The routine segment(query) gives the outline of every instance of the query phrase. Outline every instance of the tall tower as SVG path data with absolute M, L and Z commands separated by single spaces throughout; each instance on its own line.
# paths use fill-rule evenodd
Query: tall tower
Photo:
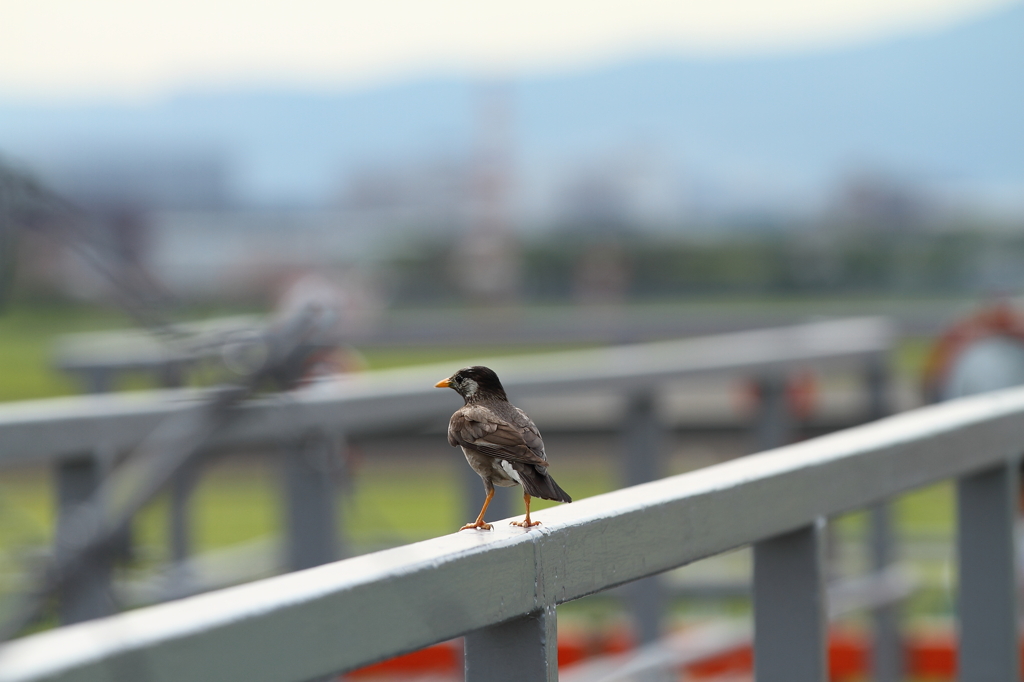
M 469 227 L 456 252 L 455 271 L 462 289 L 473 302 L 486 304 L 511 303 L 519 298 L 521 279 L 521 256 L 512 228 L 510 214 L 510 199 L 512 179 L 512 92 L 508 82 L 482 84 L 478 89 L 476 127 L 471 164 L 469 196 Z

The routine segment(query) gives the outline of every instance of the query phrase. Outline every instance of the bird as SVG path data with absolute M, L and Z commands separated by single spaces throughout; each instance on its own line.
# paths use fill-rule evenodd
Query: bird
M 496 373 L 488 367 L 474 366 L 461 369 L 435 384 L 435 388 L 452 388 L 463 397 L 465 404 L 452 415 L 448 430 L 448 441 L 452 447 L 460 446 L 470 466 L 482 479 L 486 495 L 481 511 L 475 521 L 459 529 L 491 530 L 492 526 L 484 521 L 484 516 L 494 494 L 494 486 L 504 487 L 523 486 L 526 512 L 525 520 L 510 522 L 527 530 L 541 523 L 530 518 L 530 502 L 533 497 L 569 503 L 573 500 L 548 473 L 548 463 L 541 434 L 531 419 L 520 409 L 511 404 Z

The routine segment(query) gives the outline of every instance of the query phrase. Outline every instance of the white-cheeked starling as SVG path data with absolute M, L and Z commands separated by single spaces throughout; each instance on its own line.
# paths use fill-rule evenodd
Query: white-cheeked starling
M 483 506 L 476 520 L 460 529 L 490 530 L 492 526 L 484 521 L 484 515 L 494 495 L 494 486 L 504 487 L 523 486 L 526 509 L 525 520 L 511 523 L 527 529 L 540 523 L 530 519 L 530 501 L 532 497 L 571 503 L 571 498 L 548 473 L 548 463 L 542 438 L 533 421 L 520 409 L 511 404 L 495 372 L 484 366 L 462 368 L 450 377 L 437 383 L 436 388 L 451 387 L 463 397 L 466 404 L 453 414 L 448 429 L 448 441 L 453 446 L 460 446 L 470 466 L 483 480 L 486 496 Z

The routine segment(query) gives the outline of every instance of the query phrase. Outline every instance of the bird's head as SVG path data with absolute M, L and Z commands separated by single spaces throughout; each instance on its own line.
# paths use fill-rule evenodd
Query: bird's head
M 461 369 L 450 377 L 439 382 L 434 386 L 439 388 L 450 387 L 460 394 L 468 402 L 474 402 L 487 397 L 495 397 L 507 400 L 505 392 L 497 376 L 493 370 L 483 366 L 474 366 Z

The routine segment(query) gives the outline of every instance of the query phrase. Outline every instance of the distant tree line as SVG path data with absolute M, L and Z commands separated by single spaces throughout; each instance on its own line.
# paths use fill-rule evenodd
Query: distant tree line
M 590 234 L 584 230 L 561 231 L 541 238 L 524 240 L 513 246 L 520 273 L 515 296 L 528 302 L 568 301 L 605 302 L 711 295 L 863 294 L 878 295 L 1009 293 L 1024 291 L 1024 230 L 998 232 L 968 228 L 933 231 L 905 231 L 847 227 L 683 237 L 677 235 L 628 232 Z M 470 257 L 459 253 L 458 239 L 420 244 L 390 262 L 392 298 L 398 303 L 444 302 L 465 299 L 459 283 L 460 259 Z

